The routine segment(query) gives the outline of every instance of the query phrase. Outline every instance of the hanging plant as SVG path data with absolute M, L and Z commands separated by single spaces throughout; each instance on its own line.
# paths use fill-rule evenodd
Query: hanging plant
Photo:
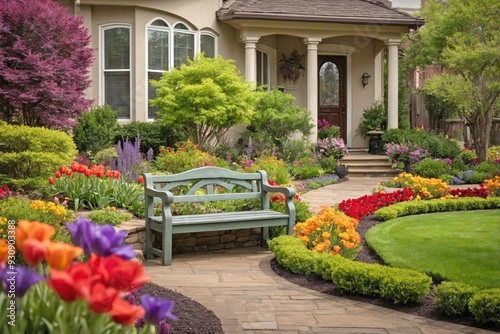
M 292 53 L 288 58 L 282 53 L 282 59 L 279 60 L 280 66 L 280 71 L 282 75 L 285 82 L 291 80 L 295 84 L 301 75 L 304 75 L 305 70 L 304 61 L 303 62 L 304 55 L 300 55 L 296 49 L 293 49 Z

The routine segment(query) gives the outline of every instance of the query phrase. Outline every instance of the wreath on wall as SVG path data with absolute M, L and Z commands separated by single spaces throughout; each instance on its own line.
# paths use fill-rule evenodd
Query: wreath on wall
M 282 54 L 282 58 L 279 61 L 280 66 L 279 66 L 281 74 L 285 82 L 289 80 L 295 84 L 298 79 L 299 79 L 302 74 L 303 76 L 305 71 L 304 60 L 304 55 L 300 55 L 296 49 L 293 49 L 290 57 L 286 57 L 285 54 Z

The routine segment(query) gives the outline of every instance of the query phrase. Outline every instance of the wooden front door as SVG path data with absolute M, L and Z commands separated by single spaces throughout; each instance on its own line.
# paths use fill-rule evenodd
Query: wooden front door
M 339 56 L 319 55 L 318 60 L 318 120 L 326 119 L 329 124 L 339 126 L 342 137 L 346 143 L 346 56 Z

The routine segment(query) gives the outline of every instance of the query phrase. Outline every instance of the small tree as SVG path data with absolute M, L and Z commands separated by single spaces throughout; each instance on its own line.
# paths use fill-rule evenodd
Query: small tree
M 297 107 L 292 103 L 295 99 L 292 95 L 283 93 L 276 87 L 273 91 L 258 93 L 258 98 L 255 109 L 255 113 L 248 127 L 250 134 L 245 134 L 256 138 L 259 136 L 264 139 L 273 146 L 281 150 L 284 143 L 292 135 L 296 132 L 300 132 L 304 136 L 308 136 L 311 132 L 312 126 L 310 115 L 306 109 Z
M 220 57 L 216 58 L 205 58 L 202 54 L 198 54 L 195 58 L 165 74 L 158 81 L 152 80 L 151 84 L 156 88 L 156 98 L 150 101 L 152 105 L 158 107 L 158 114 L 165 125 L 180 127 L 186 134 L 190 140 L 202 147 L 212 148 L 216 146 L 230 128 L 237 124 L 248 124 L 254 112 L 253 107 L 256 95 L 252 90 L 252 85 L 239 76 L 232 60 L 225 60 Z
M 70 16 L 65 8 L 59 4 L 50 0 L 0 0 L 0 117 L 10 123 L 18 123 L 33 126 L 59 127 L 73 124 L 73 118 L 89 107 L 91 101 L 84 98 L 84 91 L 90 84 L 88 69 L 91 64 L 93 50 L 89 47 L 90 37 L 86 29 L 82 27 L 83 18 Z
M 489 140 L 493 117 L 497 114 L 500 107 L 500 44 L 500 22 L 497 17 L 500 12 L 500 2 L 496 0 L 478 0 L 472 1 L 454 0 L 440 1 L 432 0 L 424 9 L 422 13 L 426 21 L 426 25 L 410 38 L 412 42 L 407 51 L 407 58 L 412 68 L 431 65 L 443 69 L 441 74 L 433 77 L 426 82 L 425 89 L 428 94 L 438 97 L 456 106 L 460 114 L 466 121 L 470 127 L 477 156 L 480 161 L 484 161 L 489 144 Z

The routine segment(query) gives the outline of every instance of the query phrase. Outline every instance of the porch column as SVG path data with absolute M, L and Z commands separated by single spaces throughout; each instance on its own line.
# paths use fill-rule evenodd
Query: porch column
M 256 83 L 256 44 L 260 38 L 256 37 L 246 37 L 242 39 L 245 44 L 245 75 L 246 79 L 254 84 Z
M 311 134 L 308 139 L 309 142 L 314 143 L 317 141 L 317 136 L 318 126 L 317 128 L 318 114 L 317 106 L 318 100 L 318 64 L 317 60 L 318 52 L 318 45 L 321 41 L 321 38 L 305 38 L 304 42 L 307 46 L 307 63 L 306 67 L 307 77 L 307 89 L 306 106 L 308 110 L 312 120 L 314 126 L 312 130 Z
M 386 43 L 388 50 L 388 118 L 387 129 L 398 128 L 398 60 L 399 56 L 398 52 L 398 48 L 402 41 L 398 39 L 389 39 Z

